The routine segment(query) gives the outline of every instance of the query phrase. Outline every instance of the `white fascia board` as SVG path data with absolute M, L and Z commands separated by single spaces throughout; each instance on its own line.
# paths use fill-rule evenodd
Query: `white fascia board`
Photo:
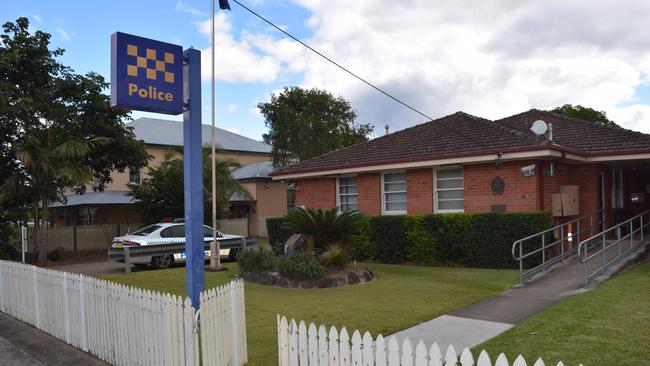
M 336 175 L 347 174 L 355 174 L 371 172 L 394 170 L 399 170 L 430 167 L 444 165 L 477 163 L 494 162 L 495 158 L 495 154 L 485 154 L 483 155 L 448 158 L 398 163 L 365 166 L 317 171 L 291 174 L 291 173 L 281 175 L 273 176 L 273 180 L 296 179 Z M 502 157 L 502 161 L 511 160 L 519 160 L 531 158 L 552 157 L 561 157 L 562 153 L 559 151 L 548 149 L 543 150 L 525 151 L 520 152 L 504 153 Z

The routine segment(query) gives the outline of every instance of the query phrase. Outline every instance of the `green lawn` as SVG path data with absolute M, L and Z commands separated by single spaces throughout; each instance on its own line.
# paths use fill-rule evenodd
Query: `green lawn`
M 524 355 L 530 363 L 534 362 L 533 357 L 542 357 L 547 365 L 554 365 L 561 359 L 566 365 L 605 366 L 646 365 L 650 364 L 650 269 L 650 263 L 644 263 L 614 278 L 591 291 L 565 300 L 510 329 L 501 335 L 481 345 L 477 346 L 475 350 L 486 349 L 492 356 L 504 351 L 511 362 L 518 353 Z
M 392 265 L 368 264 L 367 267 L 374 271 L 377 277 L 372 283 L 361 285 L 327 289 L 311 289 L 307 290 L 275 288 L 246 283 L 246 311 L 250 365 L 264 365 L 273 364 L 277 358 L 276 313 L 300 320 L 321 322 L 327 325 L 344 325 L 350 329 L 369 330 L 374 336 L 378 333 L 389 334 L 431 319 L 449 311 L 483 299 L 499 293 L 517 281 L 517 272 L 508 270 L 490 270 Z M 185 294 L 185 284 L 184 267 L 169 270 L 140 272 L 129 275 L 111 275 L 103 278 L 129 285 L 177 294 Z M 236 264 L 228 264 L 230 272 L 206 273 L 206 287 L 213 287 L 224 283 L 233 278 L 238 272 Z

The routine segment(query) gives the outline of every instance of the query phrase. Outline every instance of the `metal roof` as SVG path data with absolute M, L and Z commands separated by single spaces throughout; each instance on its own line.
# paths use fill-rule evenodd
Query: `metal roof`
M 134 128 L 134 132 L 137 139 L 143 140 L 148 144 L 172 146 L 183 146 L 183 122 L 170 120 L 150 118 L 142 117 L 126 124 L 126 125 Z M 258 153 L 271 153 L 271 146 L 259 141 L 216 127 L 216 145 L 219 149 L 231 151 Z M 211 142 L 211 125 L 202 124 L 202 146 L 210 146 Z
M 261 162 L 253 163 L 243 166 L 232 171 L 231 174 L 233 178 L 240 181 L 245 180 L 251 180 L 255 179 L 266 180 L 270 180 L 273 178 L 269 175 L 273 170 L 272 161 L 263 161 Z
M 57 201 L 50 204 L 49 207 L 53 208 L 60 207 L 68 207 L 84 205 L 93 205 L 116 204 L 122 204 L 126 205 L 135 203 L 132 197 L 127 195 L 128 192 L 124 191 L 105 191 L 103 192 L 87 192 L 81 195 L 73 194 L 66 195 L 67 201 L 65 204 Z

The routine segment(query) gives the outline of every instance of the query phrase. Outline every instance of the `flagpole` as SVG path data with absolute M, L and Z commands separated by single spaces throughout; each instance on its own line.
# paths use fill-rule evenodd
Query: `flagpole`
M 216 111 L 215 102 L 215 21 L 215 0 L 211 0 L 211 128 L 211 175 L 212 197 L 212 233 L 213 239 L 210 246 L 210 265 L 211 269 L 216 270 L 220 269 L 221 265 L 220 245 L 216 239 L 217 224 L 216 213 L 216 161 L 215 142 L 216 138 L 215 123 L 215 115 Z

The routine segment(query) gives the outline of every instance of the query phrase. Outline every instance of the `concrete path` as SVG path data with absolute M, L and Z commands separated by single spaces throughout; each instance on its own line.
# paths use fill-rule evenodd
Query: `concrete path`
M 4 314 L 0 312 L 0 365 L 7 366 L 39 366 L 43 365 L 64 366 L 76 365 L 103 366 L 108 365 L 89 354 L 75 348 L 41 331 Z
M 63 266 L 52 267 L 52 269 L 74 273 L 82 274 L 91 276 L 95 276 L 111 274 L 124 274 L 124 264 L 122 263 L 104 261 L 104 262 L 85 263 L 65 265 Z M 133 265 L 132 272 L 136 272 L 144 269 Z
M 450 343 L 459 351 L 466 347 L 470 348 L 486 341 L 509 329 L 516 324 L 532 316 L 540 311 L 569 296 L 583 291 L 584 277 L 583 270 L 576 257 L 572 258 L 565 263 L 554 268 L 541 277 L 528 283 L 522 287 L 515 287 L 507 290 L 501 294 L 449 313 L 429 321 L 394 334 L 400 343 L 406 336 L 412 341 L 417 342 L 421 339 L 429 345 L 436 341 L 443 351 Z

